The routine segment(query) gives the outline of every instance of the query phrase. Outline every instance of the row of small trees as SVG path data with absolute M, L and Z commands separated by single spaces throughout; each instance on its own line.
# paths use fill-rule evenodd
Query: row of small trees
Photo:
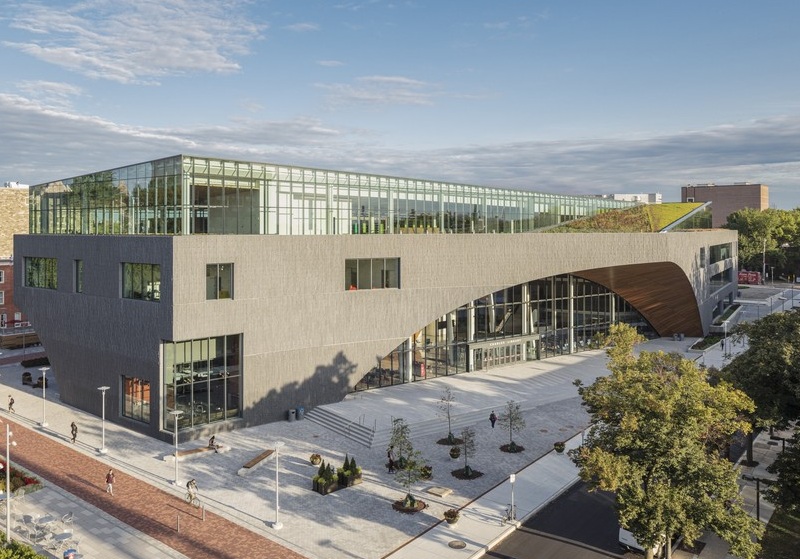
M 510 452 L 518 452 L 519 448 L 513 439 L 513 435 L 522 431 L 526 426 L 524 418 L 519 404 L 513 401 L 508 401 L 504 409 L 498 417 L 497 421 L 500 427 L 508 430 L 509 436 L 509 444 L 503 450 Z M 448 423 L 448 434 L 446 439 L 438 442 L 454 446 L 460 444 L 460 440 L 456 438 L 452 431 L 452 415 L 455 404 L 455 398 L 450 387 L 446 386 L 444 389 L 439 402 L 439 409 L 441 413 L 446 419 Z M 463 454 L 467 455 L 466 450 Z

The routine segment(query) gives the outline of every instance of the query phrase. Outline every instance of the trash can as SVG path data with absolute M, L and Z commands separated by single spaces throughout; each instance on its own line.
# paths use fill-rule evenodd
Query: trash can
M 673 341 L 678 341 L 679 339 L 679 335 L 678 333 L 674 333 L 673 336 Z
M 74 559 L 77 554 L 77 550 L 73 549 L 68 549 L 64 551 L 63 555 L 63 559 Z
M 298 420 L 302 420 L 304 417 L 304 407 L 297 407 L 296 410 L 296 419 Z
M 296 409 L 292 409 L 288 410 L 288 416 L 287 418 L 289 422 L 292 422 L 296 420 Z
M 679 339 L 680 341 L 684 341 L 684 333 L 679 333 Z

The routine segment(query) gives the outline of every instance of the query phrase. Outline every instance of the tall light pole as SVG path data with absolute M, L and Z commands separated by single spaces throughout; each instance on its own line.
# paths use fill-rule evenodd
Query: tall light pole
M 174 410 L 169 412 L 173 417 L 174 425 L 174 444 L 175 448 L 174 455 L 174 485 L 179 486 L 178 471 L 178 423 L 179 417 L 183 414 L 183 410 Z
M 763 240 L 762 255 L 762 283 L 765 284 L 766 274 L 766 260 L 765 256 L 766 252 L 766 243 L 767 241 L 766 236 Z
M 102 437 L 101 448 L 97 450 L 99 453 L 104 454 L 108 452 L 105 445 L 105 411 L 106 391 L 111 387 L 107 386 L 102 386 L 97 388 L 102 392 L 102 429 Z
M 511 498 L 509 514 L 509 520 L 516 520 L 516 514 L 514 500 L 514 492 L 515 474 L 510 474 L 509 478 L 511 490 Z
M 50 367 L 42 367 L 38 370 L 42 373 L 42 420 L 40 424 L 41 427 L 44 428 L 48 426 L 46 419 L 46 385 L 47 383 L 46 378 L 46 374 Z
M 10 430 L 10 425 L 6 422 L 6 459 L 5 463 L 6 475 L 6 543 L 7 545 L 10 541 L 11 526 L 10 521 L 11 501 L 12 495 L 10 482 L 11 478 L 10 473 L 11 469 L 10 458 L 10 445 L 16 446 L 16 442 L 11 442 L 10 439 L 13 434 Z
M 284 446 L 284 441 L 277 441 L 275 444 L 275 520 L 272 525 L 272 529 L 280 530 L 283 526 L 279 519 L 279 454 L 280 448 Z

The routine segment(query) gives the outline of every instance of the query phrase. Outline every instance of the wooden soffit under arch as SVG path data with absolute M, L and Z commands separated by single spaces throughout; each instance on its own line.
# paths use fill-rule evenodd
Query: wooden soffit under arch
M 660 336 L 670 336 L 675 333 L 683 333 L 688 336 L 703 337 L 703 328 L 695 294 L 688 278 L 680 267 L 671 262 L 661 262 L 632 265 L 625 265 L 572 272 L 572 274 L 600 284 L 620 295 L 642 314 L 645 319 L 651 324 Z

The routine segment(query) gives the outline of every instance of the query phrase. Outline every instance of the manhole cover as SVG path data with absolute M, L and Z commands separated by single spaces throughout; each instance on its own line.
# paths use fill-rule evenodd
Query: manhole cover
M 458 540 L 453 540 L 448 543 L 448 547 L 455 549 L 462 549 L 466 548 L 466 544 L 464 541 Z

